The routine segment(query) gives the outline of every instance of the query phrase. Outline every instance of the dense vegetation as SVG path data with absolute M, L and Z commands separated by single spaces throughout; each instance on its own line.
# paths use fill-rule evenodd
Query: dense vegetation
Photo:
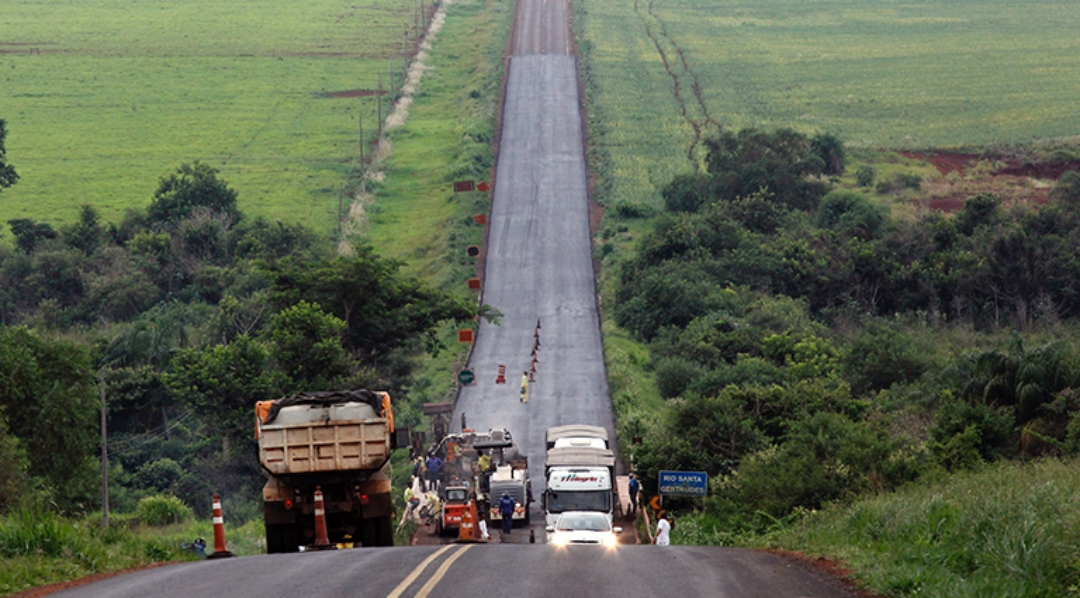
M 812 509 L 868 491 L 894 488 L 934 470 L 958 471 L 1001 458 L 1080 452 L 1080 404 L 1073 390 L 1080 387 L 1080 345 L 1068 334 L 1079 311 L 1075 291 L 1080 285 L 1077 173 L 1064 174 L 1047 206 L 1005 205 L 994 195 L 971 196 L 955 216 L 928 211 L 910 219 L 893 219 L 889 210 L 856 190 L 839 188 L 826 175 L 844 170 L 843 144 L 828 136 L 810 138 L 789 130 L 763 131 L 750 129 L 709 139 L 705 171 L 675 178 L 663 191 L 666 208 L 620 271 L 613 318 L 649 346 L 656 384 L 670 405 L 660 426 L 650 426 L 644 414 L 620 422 L 626 437 L 645 437 L 633 454 L 649 490 L 659 469 L 704 470 L 713 475 L 713 504 L 728 530 L 756 530 L 801 509 Z
M 194 162 L 161 179 L 147 210 L 130 210 L 120 223 L 102 223 L 93 207 L 84 205 L 79 222 L 56 230 L 44 223 L 22 218 L 8 223 L 15 247 L 0 247 L 0 400 L 0 509 L 36 492 L 68 511 L 87 511 L 101 505 L 97 472 L 99 393 L 102 389 L 107 401 L 113 508 L 131 512 L 140 498 L 155 494 L 175 495 L 199 512 L 207 511 L 210 494 L 257 496 L 262 481 L 253 454 L 251 427 L 253 403 L 303 390 L 379 386 L 404 399 L 414 353 L 439 350 L 436 328 L 446 320 L 471 321 L 476 307 L 399 272 L 400 264 L 380 257 L 370 246 L 358 245 L 350 256 L 332 256 L 330 241 L 299 225 L 245 218 L 236 208 L 237 194 L 207 165 Z M 417 416 L 403 402 L 401 416 L 406 423 Z

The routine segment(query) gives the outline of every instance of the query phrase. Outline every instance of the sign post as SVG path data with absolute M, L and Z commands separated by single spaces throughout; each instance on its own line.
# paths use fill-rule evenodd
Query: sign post
M 464 386 L 470 386 L 475 384 L 475 375 L 473 369 L 464 369 L 459 372 L 457 377 L 460 384 Z
M 703 509 L 708 486 L 708 476 L 706 472 L 668 471 L 660 470 L 658 477 L 659 496 L 674 495 L 701 497 Z

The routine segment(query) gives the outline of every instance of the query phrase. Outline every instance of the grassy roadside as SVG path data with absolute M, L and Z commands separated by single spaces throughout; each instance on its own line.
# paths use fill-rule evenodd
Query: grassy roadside
M 425 62 L 427 68 L 404 125 L 387 133 L 391 149 L 383 166 L 385 178 L 378 182 L 365 181 L 366 192 L 359 229 L 360 235 L 373 244 L 383 256 L 403 261 L 405 270 L 448 290 L 475 297 L 467 288 L 466 279 L 476 275 L 476 259 L 467 257 L 466 248 L 483 242 L 483 228 L 473 222 L 472 215 L 489 211 L 490 199 L 487 193 L 453 193 L 452 183 L 457 180 L 487 181 L 494 162 L 492 147 L 503 67 L 503 55 L 514 4 L 509 0 L 455 0 L 446 6 L 447 20 Z M 434 356 L 424 356 L 410 388 L 410 400 L 417 409 L 421 403 L 452 400 L 456 388 L 455 369 L 465 358 L 468 347 L 457 343 L 456 326 L 471 326 L 471 322 L 445 325 L 438 337 L 447 348 Z
M 181 545 L 201 536 L 209 541 L 208 551 L 213 551 L 213 530 L 210 521 L 191 522 L 159 527 L 144 526 L 129 516 L 116 517 L 108 529 L 100 528 L 100 515 L 77 520 L 63 518 L 56 514 L 17 510 L 0 519 L 0 595 L 15 593 L 37 586 L 77 579 L 89 575 L 122 571 L 162 562 L 195 561 L 198 557 L 193 553 L 182 549 Z M 261 522 L 253 521 L 234 527 L 227 520 L 226 525 L 228 549 L 240 557 L 264 552 L 264 530 Z
M 1050 62 L 1071 69 L 1050 39 L 1068 30 L 1052 28 L 1044 36 L 1033 14 L 1058 7 L 1025 2 L 996 7 L 916 6 L 897 2 L 868 20 L 854 15 L 879 2 L 842 3 L 823 13 L 821 7 L 779 0 L 753 4 L 683 0 L 663 4 L 575 1 L 575 25 L 589 111 L 590 169 L 596 178 L 596 199 L 607 210 L 595 238 L 596 256 L 603 264 L 600 281 L 605 352 L 623 456 L 633 452 L 630 439 L 656 427 L 667 410 L 654 385 L 648 346 L 635 341 L 611 320 L 618 269 L 661 206 L 660 190 L 673 174 L 690 172 L 695 164 L 686 155 L 694 133 L 688 119 L 705 126 L 711 116 L 726 127 L 775 126 L 836 133 L 853 145 L 843 186 L 854 187 L 857 167 L 871 164 L 882 182 L 908 176 L 926 181 L 924 189 L 887 194 L 870 187 L 865 190 L 902 217 L 915 211 L 911 199 L 963 178 L 942 176 L 928 164 L 882 148 L 1008 144 L 1076 134 L 1060 121 L 1060 100 L 1050 100 L 1072 84 L 1028 84 L 1037 99 L 993 63 Z M 1032 464 L 1002 463 L 977 472 L 937 478 L 929 476 L 892 494 L 868 497 L 813 513 L 799 512 L 779 520 L 762 513 L 754 531 L 735 535 L 701 512 L 679 514 L 672 542 L 682 544 L 740 545 L 798 551 L 839 561 L 861 585 L 887 596 L 1062 596 L 1080 593 L 1076 530 L 1077 462 L 1049 460 Z M 1007 23 L 1017 31 L 1016 43 L 986 56 L 978 68 L 990 70 L 986 76 L 948 80 L 954 64 L 1002 25 L 996 8 L 1030 12 Z M 891 33 L 875 38 L 875 55 L 850 49 L 870 39 L 866 33 L 884 26 L 890 15 L 900 18 Z M 848 18 L 862 23 L 826 44 L 823 37 Z M 829 55 L 792 52 L 791 47 L 806 43 L 830 48 Z M 947 31 L 959 33 L 940 44 L 921 43 Z M 681 80 L 682 104 L 672 92 L 672 71 Z M 995 117 L 1020 110 L 1026 110 L 1024 118 Z M 690 92 L 698 82 L 704 86 L 696 99 Z M 920 11 L 920 18 L 907 19 L 909 9 Z M 871 74 L 870 63 L 887 67 Z M 921 41 L 903 46 L 910 34 Z
M 865 499 L 854 504 L 811 513 L 794 526 L 766 537 L 761 546 L 796 550 L 837 560 L 856 572 L 854 577 L 867 587 L 888 596 L 1071 596 L 1080 594 L 1080 472 L 1077 461 L 1052 459 L 1028 464 L 1002 463 L 978 472 L 962 473 L 904 488 L 892 493 Z

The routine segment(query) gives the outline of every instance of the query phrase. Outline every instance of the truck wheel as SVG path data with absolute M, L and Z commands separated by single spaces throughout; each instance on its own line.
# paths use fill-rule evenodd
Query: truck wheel
M 277 525 L 265 524 L 266 534 L 266 548 L 267 554 L 273 554 L 285 552 L 283 544 L 284 525 Z
M 375 518 L 374 523 L 376 530 L 376 546 L 394 546 L 394 537 L 393 522 L 390 516 Z
M 357 526 L 360 536 L 360 540 L 363 547 L 371 547 L 378 546 L 377 540 L 378 541 L 375 524 L 377 520 L 375 519 L 360 519 Z
M 291 525 L 282 525 L 282 552 L 289 553 L 299 553 L 300 524 L 293 524 Z

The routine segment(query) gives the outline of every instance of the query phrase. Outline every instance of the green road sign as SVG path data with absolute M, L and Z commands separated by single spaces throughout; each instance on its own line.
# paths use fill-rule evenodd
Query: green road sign
M 466 386 L 471 385 L 475 383 L 475 377 L 474 373 L 472 369 L 464 369 L 458 373 L 458 380 L 461 384 Z

